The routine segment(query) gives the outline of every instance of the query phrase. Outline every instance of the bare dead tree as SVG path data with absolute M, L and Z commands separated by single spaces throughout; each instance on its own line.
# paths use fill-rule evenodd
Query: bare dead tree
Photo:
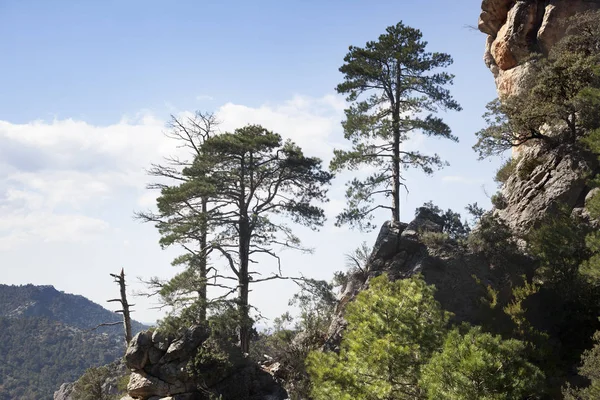
M 129 304 L 127 300 L 126 291 L 126 287 L 124 270 L 123 267 L 120 274 L 110 274 L 114 279 L 115 282 L 119 284 L 120 290 L 120 298 L 112 299 L 108 300 L 108 302 L 119 302 L 121 305 L 121 310 L 117 310 L 116 313 L 121 313 L 123 316 L 123 323 L 125 334 L 125 339 L 127 344 L 131 341 L 132 337 L 132 333 L 130 311 L 131 313 L 130 307 L 134 306 L 133 304 Z M 112 323 L 112 325 L 116 325 L 116 323 Z

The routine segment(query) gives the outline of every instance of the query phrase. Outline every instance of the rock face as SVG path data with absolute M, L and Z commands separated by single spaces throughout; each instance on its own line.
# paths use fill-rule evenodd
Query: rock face
M 128 347 L 125 358 L 127 366 L 132 372 L 127 389 L 129 394 L 121 400 L 137 399 L 148 400 L 207 400 L 213 395 L 224 400 L 281 400 L 287 398 L 287 394 L 273 374 L 250 362 L 243 362 L 230 374 L 217 379 L 211 378 L 199 382 L 188 373 L 188 365 L 198 349 L 209 337 L 209 331 L 201 326 L 192 326 L 180 338 L 169 337 L 156 332 L 147 331 L 138 333 L 131 341 Z
M 559 204 L 584 214 L 585 201 L 590 195 L 591 188 L 587 184 L 589 177 L 598 172 L 598 163 L 594 156 L 583 154 L 580 149 L 572 149 L 568 146 L 562 146 L 554 149 L 548 150 L 541 146 L 533 146 L 522 149 L 515 171 L 503 186 L 502 191 L 505 207 L 496 210 L 497 214 L 516 232 L 523 233 L 536 226 L 547 215 L 553 212 Z
M 547 54 L 555 43 L 563 37 L 565 27 L 562 23 L 575 14 L 600 8 L 600 0 L 483 0 L 482 9 L 478 24 L 479 30 L 488 35 L 486 45 L 484 60 L 494 75 L 500 97 L 507 96 L 518 92 L 522 81 L 528 74 L 528 57 L 535 52 Z
M 487 34 L 484 61 L 495 77 L 498 94 L 501 99 L 516 94 L 525 87 L 524 82 L 528 79 L 531 69 L 528 60 L 533 53 L 547 54 L 564 35 L 566 21 L 572 16 L 586 11 L 600 9 L 600 0 L 483 0 L 478 29 Z M 539 141 L 513 148 L 513 158 L 519 159 L 516 173 L 507 181 L 502 190 L 505 205 L 497 212 L 517 233 L 522 233 L 533 227 L 559 203 L 583 211 L 585 198 L 590 189 L 586 184 L 586 175 L 598 172 L 597 161 L 571 146 L 561 145 L 552 149 L 543 147 Z

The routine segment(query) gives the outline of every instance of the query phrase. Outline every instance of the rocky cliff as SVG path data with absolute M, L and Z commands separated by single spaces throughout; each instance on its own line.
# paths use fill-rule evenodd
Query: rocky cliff
M 600 0 L 484 0 L 478 26 L 483 33 L 487 34 L 484 61 L 493 74 L 500 99 L 516 94 L 522 89 L 532 70 L 529 60 L 534 53 L 547 54 L 564 35 L 567 21 L 570 17 L 586 11 L 600 9 Z M 587 177 L 595 175 L 599 170 L 596 158 L 567 145 L 550 148 L 537 141 L 513 149 L 513 157 L 517 162 L 515 171 L 502 188 L 502 204 L 496 212 L 519 234 L 537 225 L 544 216 L 554 211 L 557 204 L 564 204 L 578 214 L 585 216 L 585 200 L 590 197 L 591 188 L 586 183 Z
M 328 346 L 335 350 L 345 326 L 343 315 L 345 305 L 367 286 L 370 279 L 385 272 L 392 279 L 400 279 L 418 273 L 422 274 L 427 282 L 437 287 L 436 297 L 445 309 L 454 313 L 455 322 L 465 321 L 479 325 L 482 318 L 481 305 L 488 286 L 499 293 L 498 302 L 509 300 L 511 287 L 519 283 L 519 277 L 523 274 L 531 276 L 536 267 L 536 262 L 517 250 L 499 264 L 483 253 L 449 242 L 440 246 L 432 246 L 425 238 L 431 234 L 441 233 L 444 227 L 440 217 L 427 209 L 421 209 L 415 220 L 408 224 L 383 224 L 367 266 L 367 274 L 356 274 L 343 289 L 334 321 L 330 328 Z M 537 142 L 514 153 L 515 168 L 501 190 L 502 202 L 490 213 L 501 218 L 516 238 L 527 232 L 563 204 L 579 216 L 588 216 L 584 206 L 593 193 L 587 181 L 600 171 L 597 160 L 592 156 L 568 144 L 551 147 Z M 516 94 L 531 71 L 528 61 L 533 53 L 546 54 L 565 34 L 564 22 L 573 15 L 590 10 L 600 9 L 600 0 L 483 0 L 479 28 L 487 37 L 484 60 L 494 76 L 500 98 Z
M 522 80 L 526 78 L 528 73 L 528 60 L 533 52 L 545 54 L 563 37 L 565 27 L 563 23 L 570 17 L 578 13 L 600 8 L 600 0 L 483 0 L 478 26 L 480 31 L 487 34 L 484 61 L 495 77 L 498 92 L 501 97 L 518 92 Z

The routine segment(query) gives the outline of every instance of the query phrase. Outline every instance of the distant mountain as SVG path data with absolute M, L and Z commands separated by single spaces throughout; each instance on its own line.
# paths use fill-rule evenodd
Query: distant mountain
M 63 383 L 75 380 L 83 374 L 87 368 L 107 364 L 122 356 L 125 348 L 123 329 L 122 325 L 101 327 L 93 331 L 89 331 L 103 323 L 120 321 L 122 317 L 79 295 L 67 294 L 57 290 L 52 286 L 37 286 L 29 284 L 21 286 L 0 285 L 0 400 L 39 400 L 52 399 L 54 391 Z M 143 324 L 133 321 L 132 326 L 134 333 L 147 328 Z

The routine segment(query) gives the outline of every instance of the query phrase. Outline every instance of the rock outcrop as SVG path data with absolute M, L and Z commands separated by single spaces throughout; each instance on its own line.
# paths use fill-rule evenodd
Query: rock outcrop
M 217 398 L 243 400 L 281 400 L 286 398 L 287 394 L 272 372 L 244 359 L 229 373 L 224 376 L 212 374 L 210 378 L 200 379 L 190 374 L 188 367 L 197 350 L 209 337 L 209 331 L 203 326 L 192 326 L 182 336 L 177 338 L 164 335 L 159 332 L 144 331 L 137 334 L 130 342 L 124 359 L 132 374 L 127 387 L 128 395 L 121 400 L 137 399 L 148 400 L 208 400 L 212 394 Z
M 517 233 L 524 233 L 536 226 L 548 215 L 554 212 L 559 205 L 567 208 L 585 216 L 585 202 L 592 189 L 588 184 L 589 178 L 598 172 L 598 162 L 594 157 L 570 146 L 562 146 L 552 149 L 547 149 L 539 145 L 525 148 L 520 152 L 518 162 L 514 172 L 505 183 L 501 191 L 504 205 L 500 209 L 496 209 L 496 213 Z
M 358 293 L 368 287 L 370 279 L 385 272 L 391 280 L 403 279 L 421 273 L 426 282 L 436 286 L 436 298 L 445 310 L 452 312 L 454 321 L 479 324 L 482 317 L 481 299 L 486 297 L 486 289 L 488 285 L 498 291 L 503 299 L 507 299 L 510 294 L 510 282 L 517 282 L 522 273 L 530 274 L 533 266 L 531 260 L 515 255 L 515 260 L 508 260 L 503 268 L 497 268 L 482 254 L 474 253 L 452 241 L 448 241 L 446 246 L 435 247 L 426 245 L 424 237 L 428 235 L 442 232 L 443 222 L 439 216 L 427 208 L 420 208 L 415 219 L 408 224 L 403 223 L 395 224 L 387 222 L 382 226 L 371 255 L 368 261 L 366 275 L 357 274 L 350 278 L 346 286 L 342 288 L 334 318 L 328 333 L 329 338 L 325 346 L 328 350 L 337 350 L 346 323 L 343 316 L 346 305 L 355 298 Z
M 532 53 L 538 53 L 547 54 L 556 42 L 563 37 L 565 27 L 563 23 L 570 17 L 579 13 L 600 8 L 600 0 L 484 0 L 478 26 L 480 31 L 488 35 L 485 50 L 484 61 L 495 77 L 498 91 L 500 97 L 507 96 L 518 92 L 528 74 L 529 65 L 527 61 Z
M 495 77 L 498 94 L 501 99 L 519 93 L 531 72 L 530 56 L 534 53 L 547 54 L 564 35 L 566 21 L 576 14 L 600 8 L 600 0 L 483 0 L 478 29 L 487 34 L 484 61 Z M 523 233 L 534 227 L 560 203 L 584 215 L 585 199 L 590 189 L 586 184 L 586 179 L 598 172 L 598 164 L 595 158 L 568 144 L 549 147 L 537 140 L 513 149 L 513 158 L 518 158 L 518 164 L 515 172 L 502 188 L 503 205 L 496 211 L 516 233 Z M 547 130 L 557 129 L 551 126 Z

